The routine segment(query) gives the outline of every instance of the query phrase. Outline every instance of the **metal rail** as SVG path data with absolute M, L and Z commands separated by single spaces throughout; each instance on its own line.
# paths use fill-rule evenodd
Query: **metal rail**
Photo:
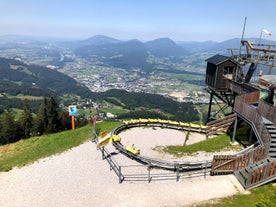
M 112 141 L 115 148 L 125 155 L 141 163 L 157 168 L 161 168 L 169 170 L 180 171 L 193 171 L 198 170 L 207 169 L 211 168 L 211 164 L 212 160 L 207 160 L 195 162 L 187 162 L 171 161 L 161 160 L 141 155 L 137 154 L 134 154 L 126 150 L 124 146 L 119 142 Z M 168 121 L 167 123 L 160 123 L 159 121 L 153 122 L 148 122 L 144 120 L 143 120 L 139 122 L 134 122 L 129 124 L 125 124 L 121 125 L 113 130 L 112 133 L 117 135 L 122 131 L 129 128 L 136 127 L 147 126 L 162 127 L 174 129 L 179 130 L 187 130 L 191 131 L 200 132 L 202 133 L 205 132 L 205 127 L 204 129 L 200 127 L 191 125 L 183 126 L 179 125 L 181 124 L 177 122 L 172 122 Z
M 211 160 L 200 161 L 196 162 L 185 162 L 171 161 L 161 160 L 141 155 L 135 154 L 132 153 L 127 151 L 123 145 L 119 142 L 113 142 L 114 147 L 129 158 L 134 159 L 141 163 L 149 165 L 156 168 L 160 168 L 177 171 L 186 171 L 201 170 L 207 168 L 211 168 Z

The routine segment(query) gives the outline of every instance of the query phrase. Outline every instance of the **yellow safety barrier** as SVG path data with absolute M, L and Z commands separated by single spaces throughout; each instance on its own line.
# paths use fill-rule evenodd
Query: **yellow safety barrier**
M 199 124 L 183 122 L 179 122 L 170 120 L 157 119 L 151 118 L 147 119 L 142 118 L 138 119 L 134 119 L 122 122 L 126 125 L 131 124 L 147 124 L 149 123 L 154 124 L 152 123 L 161 124 L 166 124 L 178 126 L 183 127 L 189 127 L 195 129 L 207 129 L 207 126 Z
M 190 123 L 180 122 L 179 121 L 179 125 L 182 127 L 190 127 Z

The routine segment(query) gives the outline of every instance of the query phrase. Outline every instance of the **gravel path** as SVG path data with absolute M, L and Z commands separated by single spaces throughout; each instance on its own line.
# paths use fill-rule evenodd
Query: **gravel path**
M 55 206 L 64 207 L 76 206 L 121 207 L 129 206 L 134 207 L 186 206 L 195 203 L 206 201 L 210 199 L 224 197 L 239 193 L 238 188 L 233 183 L 233 177 L 229 176 L 204 176 L 182 179 L 178 182 L 172 180 L 154 181 L 150 183 L 142 181 L 140 182 L 124 182 L 119 185 L 117 175 L 110 170 L 106 160 L 102 160 L 100 151 L 96 149 L 95 143 L 88 142 L 61 154 L 40 160 L 31 165 L 26 166 L 20 169 L 16 168 L 8 172 L 0 173 L 0 207 L 6 207 L 11 206 L 30 207 L 34 206 L 47 207 Z M 125 133 L 134 133 L 136 138 L 138 133 L 140 139 L 144 133 L 148 139 L 148 146 L 154 139 L 150 136 L 162 138 L 164 131 L 160 130 L 154 130 L 156 134 L 149 133 L 144 130 L 135 128 L 135 133 L 128 129 Z M 131 160 L 120 154 L 116 154 L 115 158 L 120 164 L 133 163 L 136 161 Z M 122 142 L 129 142 L 131 141 L 123 138 L 126 136 L 122 132 Z M 170 130 L 169 134 L 182 133 L 175 130 Z M 143 151 L 153 151 L 149 149 L 145 150 L 136 141 L 135 145 L 139 145 Z M 168 140 L 175 142 L 176 137 L 174 136 Z M 169 144 L 165 139 L 163 144 Z M 183 137 L 178 141 L 183 142 Z M 112 150 L 112 146 L 107 147 Z

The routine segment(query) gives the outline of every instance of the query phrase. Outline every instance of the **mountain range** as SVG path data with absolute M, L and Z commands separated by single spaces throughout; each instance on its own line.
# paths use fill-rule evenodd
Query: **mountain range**
M 0 56 L 11 58 L 17 56 L 9 52 L 5 54 L 5 51 L 13 49 L 20 50 L 23 56 L 30 53 L 30 59 L 33 56 L 39 56 L 35 58 L 37 59 L 41 57 L 45 59 L 47 57 L 49 62 L 41 63 L 45 65 L 49 64 L 62 66 L 62 61 L 60 61 L 61 58 L 64 62 L 69 60 L 60 57 L 60 55 L 63 51 L 68 50 L 76 56 L 90 61 L 102 63 L 103 65 L 124 68 L 124 69 L 139 68 L 146 70 L 151 70 L 155 66 L 147 60 L 154 58 L 171 60 L 175 62 L 182 61 L 184 57 L 195 56 L 200 57 L 202 53 L 211 55 L 216 54 L 221 54 L 226 55 L 230 54 L 228 48 L 240 48 L 240 38 L 235 38 L 219 42 L 210 41 L 200 42 L 174 41 L 166 37 L 144 42 L 136 39 L 125 41 L 102 35 L 98 35 L 82 40 L 64 41 L 42 38 L 43 39 L 18 36 L 0 36 Z M 262 43 L 276 44 L 276 42 L 262 39 Z M 247 38 L 252 42 L 258 42 L 259 38 Z M 9 56 L 4 56 L 8 54 Z
M 68 62 L 72 62 L 79 58 L 85 61 L 108 67 L 115 67 L 129 70 L 138 68 L 146 72 L 152 72 L 160 63 L 167 69 L 169 64 L 178 64 L 178 63 L 201 69 L 205 67 L 205 60 L 209 57 L 215 54 L 230 55 L 228 48 L 241 48 L 240 38 L 234 38 L 220 42 L 208 41 L 203 42 L 179 41 L 177 42 L 167 37 L 152 40 L 144 42 L 137 39 L 129 40 L 121 40 L 102 35 L 97 35 L 86 39 L 65 41 L 53 39 L 28 37 L 22 36 L 0 36 L 0 57 L 9 58 L 13 58 L 17 57 L 27 63 L 37 64 L 43 66 L 52 65 L 57 68 L 63 68 Z M 276 44 L 276 42 L 265 39 L 261 39 L 263 44 Z M 259 38 L 247 38 L 252 42 L 259 42 Z M 169 63 L 164 65 L 165 62 Z
M 89 56 L 90 55 L 100 54 L 100 55 L 104 54 L 108 56 L 121 52 L 125 54 L 124 50 L 128 49 L 131 52 L 136 47 L 140 48 L 140 52 L 148 55 L 152 55 L 156 57 L 161 57 L 161 58 L 165 57 L 176 56 L 185 56 L 192 53 L 207 49 L 207 48 L 218 43 L 215 42 L 175 42 L 169 38 L 165 37 L 164 38 L 160 38 L 145 42 L 140 41 L 136 39 L 131 40 L 123 41 L 106 36 L 101 35 L 97 35 L 92 37 L 85 40 L 74 42 L 66 42 L 65 44 L 76 51 L 77 54 Z M 195 44 L 197 49 L 193 49 Z
M 174 41 L 167 37 L 160 38 L 144 42 L 137 39 L 129 40 L 125 41 L 102 35 L 97 35 L 84 40 L 78 41 L 62 42 L 67 44 L 67 46 L 75 48 L 90 47 L 114 45 L 122 43 L 130 43 L 136 41 L 140 43 L 145 45 L 148 51 L 149 52 L 161 57 L 174 56 L 181 56 L 189 54 L 196 52 L 204 51 L 221 50 L 226 50 L 231 47 L 240 47 L 240 38 L 235 38 L 226 40 L 221 42 L 211 41 L 195 42 L 197 41 Z M 276 44 L 276 41 L 272 41 L 267 39 L 263 39 L 260 41 L 264 44 Z M 247 38 L 245 39 L 255 43 L 260 42 L 259 38 Z
M 153 65 L 149 64 L 148 59 L 149 57 L 160 58 L 168 58 L 174 61 L 182 60 L 181 58 L 196 54 L 204 53 L 230 55 L 228 48 L 239 48 L 241 45 L 240 38 L 231 39 L 221 42 L 208 41 L 202 42 L 176 42 L 166 37 L 144 42 L 142 42 L 136 39 L 126 41 L 122 41 L 111 37 L 101 35 L 97 35 L 87 39 L 79 41 L 62 43 L 66 45 L 73 50 L 76 55 L 86 59 L 93 60 L 97 59 L 106 64 L 111 66 L 125 68 L 125 69 L 134 68 L 151 69 Z M 263 39 L 261 43 L 268 44 L 276 44 L 276 42 Z M 258 42 L 259 38 L 248 38 L 252 42 Z
M 92 47 L 106 45 L 131 42 L 136 40 L 141 43 L 146 45 L 149 50 L 157 49 L 161 50 L 165 49 L 172 48 L 171 53 L 168 53 L 168 55 L 183 55 L 190 54 L 196 52 L 212 50 L 219 48 L 220 50 L 224 50 L 230 47 L 240 47 L 240 38 L 234 38 L 226 40 L 221 42 L 215 41 L 174 41 L 168 37 L 163 37 L 148 41 L 143 42 L 137 39 L 129 40 L 121 40 L 111 37 L 103 35 L 96 35 L 86 39 L 78 40 L 64 40 L 60 38 L 59 39 L 43 37 L 37 37 L 14 35 L 2 35 L 0 38 L 0 47 L 6 46 L 11 45 L 9 46 L 15 45 L 23 47 L 24 46 L 47 46 L 55 44 L 59 46 L 71 49 L 75 49 L 83 47 L 91 46 Z M 266 39 L 262 39 L 262 44 L 276 44 L 276 41 Z M 245 39 L 255 43 L 259 42 L 259 38 L 254 38 L 246 38 Z M 175 54 L 175 50 L 179 52 Z

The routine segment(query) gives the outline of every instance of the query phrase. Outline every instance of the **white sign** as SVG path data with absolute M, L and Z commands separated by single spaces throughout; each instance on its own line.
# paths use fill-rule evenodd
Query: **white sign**
M 71 105 L 70 107 L 69 105 L 69 115 L 72 116 L 76 116 L 77 114 L 77 109 L 75 105 Z

